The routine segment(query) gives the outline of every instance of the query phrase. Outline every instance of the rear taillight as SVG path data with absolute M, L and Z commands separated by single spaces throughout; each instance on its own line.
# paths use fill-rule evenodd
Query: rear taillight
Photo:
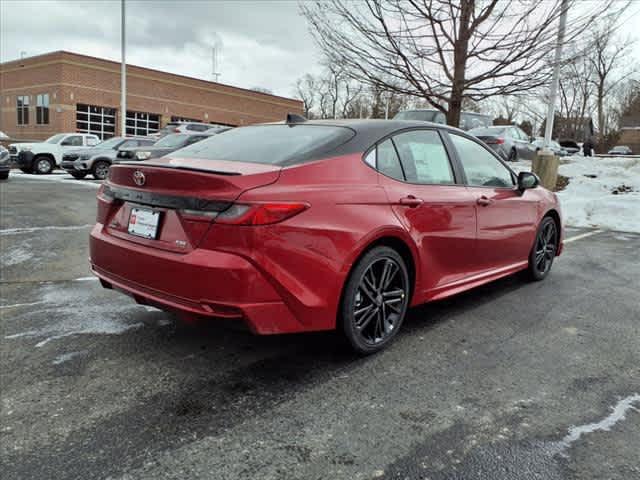
M 485 140 L 485 143 L 490 144 L 504 144 L 505 141 L 504 138 L 491 138 L 493 139 L 489 139 Z
M 114 201 L 114 198 L 110 189 L 104 185 L 100 185 L 97 196 L 97 207 L 96 222 L 102 224 L 106 224 L 111 207 Z
M 215 223 L 238 225 L 248 225 L 253 226 L 274 224 L 294 216 L 309 208 L 309 204 L 303 203 L 260 203 L 246 204 L 238 203 L 233 205 L 216 216 Z

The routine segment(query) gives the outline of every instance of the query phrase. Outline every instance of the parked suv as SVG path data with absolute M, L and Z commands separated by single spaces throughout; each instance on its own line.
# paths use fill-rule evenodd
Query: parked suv
M 104 180 L 107 176 L 109 168 L 115 159 L 119 148 L 133 148 L 153 145 L 156 140 L 148 137 L 113 137 L 87 150 L 74 150 L 64 153 L 61 166 L 76 179 L 81 179 L 90 173 L 95 179 Z
M 445 114 L 435 109 L 415 109 L 402 111 L 395 115 L 394 120 L 428 121 L 433 123 L 446 124 L 446 119 Z M 493 122 L 491 116 L 475 112 L 462 111 L 460 117 L 459 128 L 463 130 L 470 130 L 474 128 L 491 126 Z
M 197 122 L 173 121 L 166 124 L 166 126 L 159 130 L 156 134 L 149 135 L 157 138 L 161 138 L 167 135 L 175 133 L 195 133 L 204 132 L 208 130 L 214 126 L 205 123 Z
M 497 153 L 504 159 L 510 161 L 516 161 L 521 158 L 532 160 L 536 153 L 536 146 L 532 144 L 528 135 L 517 126 L 506 125 L 472 129 L 468 133 L 480 139 Z
M 122 148 L 117 152 L 116 162 L 123 161 L 141 161 L 164 156 L 174 151 L 202 140 L 216 134 L 216 132 L 206 132 L 199 134 L 193 134 L 179 133 L 167 135 L 159 140 L 151 146 L 144 147 Z
M 61 133 L 53 136 L 43 142 L 35 143 L 19 143 L 10 145 L 10 151 L 15 157 L 17 165 L 23 172 L 28 173 L 48 174 L 61 164 L 63 155 L 68 151 L 81 149 L 85 150 L 95 146 L 100 143 L 100 139 L 96 135 L 80 133 Z

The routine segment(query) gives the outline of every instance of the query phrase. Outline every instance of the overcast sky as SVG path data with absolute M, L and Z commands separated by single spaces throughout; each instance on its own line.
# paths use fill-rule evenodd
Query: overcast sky
M 211 80 L 212 64 L 211 46 L 217 41 L 221 43 L 219 69 L 221 82 L 246 88 L 261 87 L 280 95 L 292 96 L 295 80 L 304 73 L 318 71 L 321 57 L 310 35 L 304 18 L 300 17 L 296 0 L 127 0 L 127 59 L 128 63 Z M 120 0 L 0 0 L 0 62 L 16 59 L 24 52 L 29 56 L 56 50 L 66 50 L 116 60 L 120 60 Z M 638 38 L 637 27 L 640 23 L 640 0 L 636 0 L 622 20 L 621 32 Z M 640 64 L 640 52 L 632 60 Z
M 219 64 L 220 82 L 247 88 L 260 87 L 269 89 L 278 95 L 292 96 L 295 80 L 304 73 L 317 70 L 320 57 L 303 18 L 298 15 L 297 1 L 148 0 L 127 0 L 127 59 L 128 63 L 211 80 L 212 64 L 211 48 L 217 39 L 222 43 Z M 120 60 L 120 0 L 37 0 L 0 0 L 0 57 L 3 62 L 18 58 L 23 50 L 29 56 L 56 50 L 66 50 L 116 60 Z

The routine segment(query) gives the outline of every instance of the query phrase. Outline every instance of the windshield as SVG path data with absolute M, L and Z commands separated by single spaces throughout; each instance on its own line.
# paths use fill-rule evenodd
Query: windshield
M 95 146 L 104 149 L 114 149 L 119 146 L 123 139 L 120 137 L 115 137 L 98 144 Z
M 49 138 L 44 142 L 54 144 L 59 142 L 60 140 L 66 136 L 66 134 L 58 134 Z
M 308 160 L 321 157 L 352 138 L 356 133 L 352 130 L 345 127 L 318 125 L 264 125 L 236 128 L 184 148 L 172 155 L 213 160 L 223 160 L 278 165 L 288 165 L 302 163 Z
M 475 136 L 495 136 L 499 135 L 504 134 L 505 130 L 504 128 L 477 128 L 469 131 L 469 133 Z
M 184 144 L 189 135 L 185 134 L 172 134 L 164 137 L 154 144 L 154 146 L 161 147 L 178 147 Z
M 407 111 L 399 112 L 393 119 L 400 120 L 407 120 L 430 121 L 434 121 L 435 117 L 438 112 L 433 110 L 418 110 L 414 111 Z

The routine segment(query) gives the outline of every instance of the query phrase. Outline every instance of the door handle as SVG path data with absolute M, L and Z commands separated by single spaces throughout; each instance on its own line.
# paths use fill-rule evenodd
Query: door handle
M 414 197 L 413 195 L 409 195 L 409 196 L 401 198 L 398 202 L 402 205 L 408 206 L 412 208 L 419 206 L 424 202 L 423 199 Z
M 492 200 L 487 197 L 483 195 L 477 199 L 477 204 L 483 206 L 488 206 L 493 203 L 493 200 Z

